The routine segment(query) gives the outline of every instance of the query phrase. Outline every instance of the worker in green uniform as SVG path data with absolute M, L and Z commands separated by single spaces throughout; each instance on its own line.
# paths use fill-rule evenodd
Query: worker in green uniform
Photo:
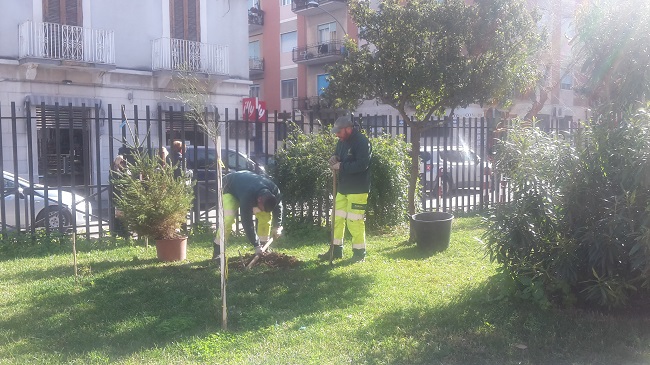
M 372 147 L 368 138 L 354 127 L 351 116 L 345 116 L 337 119 L 333 125 L 332 132 L 336 134 L 339 139 L 336 146 L 335 153 L 329 160 L 330 168 L 338 173 L 336 201 L 336 207 L 333 234 L 333 244 L 328 252 L 318 256 L 321 260 L 338 259 L 343 258 L 343 241 L 346 225 L 352 237 L 352 261 L 364 261 L 366 254 L 365 221 L 365 215 L 370 185 L 370 162 L 372 154 Z
M 261 254 L 263 245 L 270 239 L 272 232 L 275 239 L 282 234 L 282 213 L 283 209 L 281 193 L 275 183 L 268 178 L 249 171 L 239 171 L 226 174 L 223 179 L 223 205 L 225 234 L 226 240 L 230 235 L 232 226 L 239 210 L 240 218 L 243 228 L 248 239 L 255 249 L 256 254 Z M 220 257 L 221 248 L 216 239 L 214 243 L 213 259 Z M 257 233 L 255 229 L 253 219 L 253 214 L 257 219 Z

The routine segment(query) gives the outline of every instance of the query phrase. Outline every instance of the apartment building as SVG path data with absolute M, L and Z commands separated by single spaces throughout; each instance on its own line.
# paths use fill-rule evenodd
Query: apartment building
M 31 128 L 21 118 L 12 131 L 5 119 L 2 139 L 2 158 L 8 168 L 17 159 L 17 174 L 25 175 L 28 166 L 38 166 L 38 174 L 50 168 L 47 161 L 66 158 L 80 162 L 75 175 L 83 180 L 75 183 L 94 183 L 99 175 L 105 182 L 109 166 L 109 130 L 118 131 L 122 128 L 121 106 L 125 106 L 126 116 L 132 121 L 137 107 L 141 119 L 149 118 L 162 124 L 141 133 L 149 133 L 153 140 L 166 142 L 174 138 L 168 128 L 169 123 L 184 105 L 179 98 L 179 75 L 189 75 L 206 83 L 208 91 L 205 103 L 211 107 L 241 109 L 243 98 L 248 96 L 250 85 L 247 63 L 247 8 L 244 2 L 220 0 L 3 0 L 3 20 L 0 24 L 0 107 L 5 118 L 13 101 L 18 117 L 32 116 Z M 192 135 L 189 130 L 186 138 L 191 143 L 202 144 L 209 143 L 204 135 Z M 68 128 L 59 124 L 54 129 L 55 119 L 64 121 Z M 70 162 L 64 162 L 54 166 L 69 168 Z M 36 144 L 28 136 L 39 136 Z M 94 123 L 95 118 L 101 118 L 101 123 Z M 115 151 L 121 145 L 115 142 Z M 158 116 L 158 107 L 163 109 Z
M 349 14 L 346 0 L 249 0 L 249 45 L 251 89 L 249 95 L 265 102 L 269 111 L 308 113 L 312 111 L 327 111 L 332 109 L 319 97 L 327 83 L 325 65 L 341 60 L 344 55 L 342 40 L 346 34 L 353 38 L 358 37 L 358 31 Z M 572 36 L 572 22 L 579 0 L 528 0 L 529 5 L 539 10 L 542 17 L 539 24 L 550 32 L 551 40 L 547 57 L 543 62 L 548 77 L 544 84 L 549 97 L 537 115 L 541 126 L 568 126 L 571 122 L 586 118 L 586 103 L 571 90 L 575 83 L 570 42 Z M 461 118 L 494 117 L 494 109 L 477 105 L 471 105 L 466 109 L 455 110 L 455 116 Z M 397 114 L 391 107 L 366 101 L 354 113 L 384 116 Z M 523 117 L 533 104 L 529 95 L 519 99 L 511 109 L 500 111 L 502 115 Z

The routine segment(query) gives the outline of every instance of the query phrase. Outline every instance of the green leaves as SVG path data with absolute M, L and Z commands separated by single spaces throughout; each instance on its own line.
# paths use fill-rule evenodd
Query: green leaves
M 184 173 L 179 177 L 174 176 L 174 167 L 170 164 L 164 164 L 162 160 L 138 149 L 132 149 L 134 159 L 133 163 L 128 163 L 126 169 L 119 172 L 114 172 L 115 202 L 116 206 L 122 213 L 129 230 L 133 231 L 142 236 L 146 236 L 156 239 L 164 239 L 176 237 L 176 232 L 186 221 L 186 216 L 192 205 L 194 197 L 193 190 L 193 182 Z
M 616 0 L 600 0 L 586 3 L 579 13 L 576 22 L 577 34 L 574 49 L 582 61 L 582 71 L 585 75 L 582 91 L 596 104 L 611 104 L 616 111 L 625 111 L 631 107 L 637 108 L 640 102 L 646 99 L 650 91 L 650 3 L 644 0 L 630 0 L 621 2 Z
M 296 130 L 291 136 L 285 147 L 276 153 L 276 164 L 273 174 L 282 193 L 289 221 L 293 220 L 313 224 L 321 224 L 322 215 L 331 207 L 332 185 L 332 173 L 327 162 L 334 151 L 337 139 L 328 129 L 321 133 L 303 134 Z M 371 138 L 373 153 L 371 164 L 371 190 L 368 197 L 367 218 L 368 227 L 375 228 L 398 225 L 404 223 L 407 217 L 407 201 L 409 147 L 401 138 L 386 137 Z
M 643 112 L 621 118 L 609 113 L 604 115 L 583 130 L 571 132 L 576 148 L 571 147 L 567 140 L 548 135 L 536 128 L 515 124 L 507 130 L 507 136 L 498 146 L 496 168 L 508 178 L 508 187 L 513 197 L 513 202 L 496 207 L 487 223 L 488 229 L 485 238 L 487 251 L 491 259 L 501 263 L 514 278 L 526 277 L 541 281 L 547 298 L 555 298 L 555 303 L 569 305 L 577 298 L 582 304 L 610 308 L 628 305 L 631 299 L 647 299 L 650 295 L 650 242 L 647 228 L 650 222 L 650 191 L 647 171 L 650 152 L 650 114 Z M 525 288 L 533 284 L 519 279 L 520 286 Z

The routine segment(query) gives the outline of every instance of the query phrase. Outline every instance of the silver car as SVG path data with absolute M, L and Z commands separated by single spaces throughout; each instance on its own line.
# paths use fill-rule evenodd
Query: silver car
M 451 146 L 444 147 L 430 146 L 422 146 L 420 150 L 420 157 L 422 161 L 420 172 L 421 181 L 427 190 L 431 190 L 440 189 L 443 194 L 448 194 L 460 188 L 473 188 L 488 189 L 489 187 L 491 172 L 491 164 L 488 162 L 483 162 L 479 156 L 472 150 L 468 148 Z
M 83 196 L 64 191 L 54 187 L 48 188 L 47 193 L 48 198 L 46 200 L 44 186 L 39 184 L 31 184 L 28 180 L 15 176 L 11 173 L 3 171 L 4 185 L 3 200 L 0 204 L 0 219 L 7 229 L 14 230 L 35 227 L 49 227 L 52 231 L 61 228 L 66 231 L 71 229 L 74 212 L 77 224 L 85 222 L 92 214 L 91 202 L 87 202 Z M 33 209 L 34 213 L 34 221 L 32 221 L 31 206 L 32 196 L 34 201 Z

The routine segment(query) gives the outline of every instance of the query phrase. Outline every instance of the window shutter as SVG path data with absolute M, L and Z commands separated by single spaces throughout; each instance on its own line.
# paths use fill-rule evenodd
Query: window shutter
M 81 0 L 43 0 L 43 20 L 46 22 L 78 26 L 82 25 Z
M 198 16 L 199 12 L 199 0 L 187 0 L 187 30 L 186 39 L 196 41 L 200 41 L 199 29 L 198 28 L 199 24 L 199 20 Z
M 199 0 L 171 0 L 171 37 L 173 38 L 194 41 L 200 41 L 199 12 Z
M 43 0 L 43 9 L 44 13 L 43 18 L 45 22 L 56 23 L 61 23 L 60 2 L 62 0 Z
M 81 0 L 61 0 L 65 2 L 65 17 L 64 24 L 76 26 L 81 26 Z

